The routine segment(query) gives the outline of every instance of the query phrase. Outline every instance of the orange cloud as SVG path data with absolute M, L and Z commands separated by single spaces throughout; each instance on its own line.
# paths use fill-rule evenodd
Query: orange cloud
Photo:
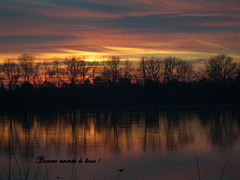
M 33 53 L 40 58 L 65 58 L 66 56 L 73 55 L 98 58 L 113 55 L 117 55 L 134 59 L 140 58 L 142 56 L 164 56 L 169 55 L 180 56 L 184 58 L 193 58 L 206 57 L 213 54 L 224 53 L 231 55 L 239 59 L 240 24 L 239 1 L 229 0 L 220 2 L 216 0 L 210 1 L 202 0 L 198 3 L 188 0 L 183 1 L 173 0 L 166 1 L 160 0 L 128 0 L 118 1 L 104 0 L 100 2 L 96 0 L 82 1 L 65 1 L 61 0 L 51 3 L 25 0 L 20 2 L 0 4 L 0 54 L 1 58 L 14 57 L 24 52 L 29 52 Z

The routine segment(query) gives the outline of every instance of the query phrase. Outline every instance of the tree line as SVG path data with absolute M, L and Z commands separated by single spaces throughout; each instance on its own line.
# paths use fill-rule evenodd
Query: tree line
M 138 61 L 121 60 L 119 56 L 111 56 L 107 61 L 87 61 L 81 57 L 68 57 L 63 61 L 47 61 L 41 62 L 30 54 L 24 53 L 15 60 L 9 59 L 4 60 L 0 67 L 0 106 L 12 108 L 14 106 L 20 107 L 51 106 L 73 106 L 92 105 L 96 106 L 105 104 L 111 106 L 115 104 L 160 104 L 185 103 L 185 104 L 218 103 L 239 103 L 240 99 L 240 65 L 233 61 L 232 57 L 222 54 L 211 57 L 205 61 L 201 67 L 197 68 L 193 63 L 174 57 L 167 57 L 163 58 L 157 57 L 143 57 Z
M 184 84 L 193 82 L 206 81 L 224 86 L 228 83 L 232 83 L 238 81 L 240 78 L 240 65 L 234 62 L 232 58 L 229 56 L 222 54 L 212 57 L 205 61 L 204 66 L 196 70 L 193 64 L 179 58 L 173 57 L 159 58 L 161 57 L 143 57 L 137 64 L 127 60 L 121 60 L 120 57 L 116 56 L 109 57 L 109 60 L 100 62 L 99 61 L 87 62 L 84 58 L 74 57 L 68 57 L 62 62 L 57 61 L 51 62 L 37 62 L 34 56 L 30 54 L 24 53 L 15 60 L 7 59 L 0 65 L 0 78 L 1 88 L 4 89 L 12 90 L 16 88 L 27 87 L 39 88 L 40 87 L 55 87 L 59 88 L 68 87 L 86 86 L 87 85 L 98 86 L 102 85 L 107 86 L 116 84 L 120 84 L 126 86 L 133 84 L 143 85 L 154 84 L 152 85 L 166 84 L 170 85 L 177 84 Z

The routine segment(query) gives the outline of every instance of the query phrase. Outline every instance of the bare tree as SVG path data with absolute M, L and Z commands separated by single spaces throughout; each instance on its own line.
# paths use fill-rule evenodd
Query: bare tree
M 142 59 L 139 64 L 140 70 L 140 78 L 142 75 L 142 77 L 144 81 L 145 82 L 147 78 L 146 67 L 146 63 L 145 59 L 147 58 L 143 57 L 142 58 Z
M 240 63 L 238 63 L 237 68 L 237 79 L 240 80 Z
M 147 72 L 150 78 L 157 83 L 159 83 L 161 78 L 162 73 L 161 72 L 161 67 L 162 63 L 160 59 L 155 57 L 152 57 L 146 61 L 145 66 Z
M 164 59 L 163 64 L 163 70 L 164 82 L 173 83 L 173 81 L 177 79 L 176 73 L 175 71 L 178 63 L 178 59 L 175 57 L 168 57 Z
M 69 57 L 65 59 L 66 71 L 67 78 L 69 79 L 72 85 L 75 85 L 78 79 L 80 74 L 80 69 L 82 61 L 77 58 L 78 57 L 72 56 L 74 57 Z
M 49 82 L 47 81 L 51 78 L 49 77 L 53 74 L 51 74 L 50 63 L 46 61 L 45 61 L 43 62 L 42 63 L 42 72 L 44 79 L 43 83 L 44 81 L 44 83 Z
M 82 80 L 84 81 L 86 76 L 87 76 L 88 71 L 90 70 L 90 65 L 89 67 L 87 63 L 83 58 L 80 62 L 79 60 L 80 70 L 80 75 L 82 76 Z
M 111 73 L 110 69 L 106 66 L 105 66 L 103 61 L 103 66 L 101 71 L 102 73 L 102 75 L 103 81 L 108 82 L 112 81 L 111 80 Z
M 98 72 L 99 67 L 99 63 L 96 61 L 92 61 L 94 62 L 89 62 L 89 66 L 91 71 L 90 77 L 94 79 L 96 75 Z
M 132 62 L 131 62 L 128 60 L 126 60 L 123 67 L 123 78 L 124 78 L 130 82 L 132 81 L 133 75 L 133 71 L 132 73 L 133 69 L 132 66 Z
M 32 75 L 32 77 L 33 83 L 36 88 L 39 87 L 40 84 L 42 84 L 42 79 L 40 71 L 41 64 L 37 63 L 35 66 L 34 71 Z
M 8 59 L 4 61 L 2 68 L 2 70 L 5 76 L 5 79 L 7 82 L 9 90 L 11 90 L 15 88 L 19 79 L 20 75 L 20 69 L 18 65 L 19 64 L 16 64 L 14 60 L 13 60 Z
M 117 82 L 115 81 L 119 78 L 121 69 L 120 66 L 120 57 L 116 56 L 112 56 L 108 62 L 107 60 L 107 66 L 104 67 L 104 72 L 105 72 L 109 75 L 111 80 L 114 82 Z
M 59 87 L 63 84 L 64 80 L 64 68 L 59 65 L 61 64 L 57 61 L 53 62 L 53 63 L 50 73 L 50 78 L 51 78 L 53 83 L 56 84 L 57 87 Z
M 179 80 L 183 82 L 190 81 L 192 77 L 194 72 L 193 69 L 193 65 L 185 61 L 179 60 L 177 64 L 176 71 L 178 81 Z
M 19 65 L 20 65 L 21 75 L 23 79 L 24 82 L 26 82 L 30 83 L 30 79 L 34 72 L 34 56 L 26 53 L 24 53 L 18 57 Z
M 218 82 L 219 82 L 223 85 L 225 85 L 227 77 L 228 78 L 232 78 L 236 73 L 237 68 L 237 64 L 235 63 L 233 63 L 233 61 L 231 57 L 223 54 L 219 54 L 218 56 L 211 57 L 205 64 L 204 68 L 202 70 L 207 78 L 208 79 L 211 81 Z
M 0 80 L 1 88 L 4 88 L 4 82 L 3 69 L 3 65 L 0 64 Z

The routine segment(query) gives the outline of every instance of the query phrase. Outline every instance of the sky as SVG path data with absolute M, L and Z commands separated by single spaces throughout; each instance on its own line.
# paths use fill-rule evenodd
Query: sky
M 15 58 L 24 52 L 33 54 L 36 58 L 49 60 L 63 59 L 69 56 L 75 56 L 84 57 L 88 60 L 101 60 L 110 56 L 119 56 L 123 59 L 139 60 L 143 55 L 147 57 L 154 56 L 164 57 L 169 56 L 174 56 L 195 62 L 199 62 L 212 56 L 223 53 L 233 57 L 235 61 L 240 62 L 240 0 L 135 0 L 25 0 L 2 0 L 0 3 L 0 59 Z

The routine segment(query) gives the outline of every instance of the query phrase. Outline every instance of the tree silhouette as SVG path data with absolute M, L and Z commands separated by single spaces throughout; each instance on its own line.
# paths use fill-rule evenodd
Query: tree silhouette
M 223 54 L 219 54 L 218 56 L 210 57 L 208 61 L 206 62 L 204 67 L 202 70 L 205 76 L 211 81 L 215 82 L 219 82 L 223 85 L 225 85 L 227 77 L 228 78 L 232 78 L 234 74 L 235 75 L 237 68 L 237 64 L 235 63 L 233 63 L 233 61 L 231 57 Z
M 160 59 L 155 57 L 153 57 L 149 59 L 145 62 L 145 67 L 148 74 L 150 78 L 151 79 L 157 83 L 159 83 L 161 78 L 161 67 L 162 63 Z
M 91 71 L 90 77 L 94 79 L 96 75 L 98 72 L 99 66 L 98 68 L 99 64 L 97 61 L 92 61 L 94 62 L 89 62 L 89 66 Z
M 66 68 L 66 74 L 68 78 L 69 79 L 71 84 L 74 85 L 76 84 L 77 80 L 79 77 L 80 73 L 80 69 L 82 61 L 78 58 L 74 56 L 72 57 L 70 57 L 66 58 L 64 64 L 65 62 Z
M 60 62 L 56 61 L 54 62 L 53 63 L 53 67 L 52 65 L 51 71 L 52 77 L 51 75 L 52 81 L 55 85 L 56 84 L 57 87 L 60 87 L 64 82 L 64 72 L 65 74 L 64 68 L 60 66 Z
M 102 65 L 101 72 L 102 76 L 100 79 L 99 77 L 95 78 L 95 79 L 98 85 L 101 81 L 101 83 L 106 83 L 111 81 L 111 74 L 110 70 L 104 63 L 103 61 L 103 67 Z
M 177 64 L 176 71 L 178 81 L 179 80 L 183 82 L 189 81 L 192 80 L 193 73 L 194 73 L 193 69 L 193 65 L 185 61 L 181 60 L 179 60 Z
M 240 63 L 238 63 L 237 66 L 237 80 L 240 81 Z
M 64 70 L 61 66 L 60 68 L 60 63 L 57 61 L 50 63 L 44 62 L 42 63 L 43 69 L 44 80 L 44 84 L 46 84 L 57 87 L 60 87 L 63 82 Z
M 103 71 L 103 76 L 110 79 L 112 82 L 116 82 L 120 75 L 121 68 L 120 67 L 120 57 L 116 56 L 112 56 L 108 62 L 107 60 L 107 64 L 108 65 L 104 66 Z
M 34 58 L 35 60 L 34 56 L 26 53 L 24 53 L 18 57 L 18 59 L 20 67 L 21 75 L 23 79 L 24 82 L 29 83 L 30 81 L 30 79 L 34 72 Z
M 84 59 L 80 61 L 79 62 L 80 70 L 80 74 L 82 77 L 83 83 L 87 74 L 90 69 L 90 65 L 89 67 L 87 63 Z
M 143 57 L 142 58 L 139 64 L 140 70 L 140 79 L 142 77 L 144 81 L 145 83 L 147 78 L 146 67 L 146 63 L 145 59 L 147 58 Z
M 5 76 L 5 79 L 7 82 L 9 90 L 12 90 L 16 85 L 19 79 L 20 75 L 20 69 L 18 65 L 19 64 L 16 64 L 14 60 L 6 59 L 8 60 L 5 60 L 2 66 L 2 70 Z
M 128 60 L 127 59 L 124 63 L 123 70 L 123 78 L 129 82 L 131 83 L 133 77 L 133 73 L 132 62 L 131 62 Z
M 34 71 L 32 75 L 33 85 L 34 83 L 35 88 L 38 88 L 42 83 L 42 79 L 40 71 L 41 65 L 40 63 L 36 64 L 35 63 L 34 70 Z
M 1 88 L 4 88 L 4 82 L 3 69 L 3 65 L 0 64 L 0 80 Z
M 51 74 L 50 63 L 46 61 L 45 60 L 42 64 L 42 69 L 43 67 L 42 71 L 44 79 L 43 83 L 44 81 L 44 83 L 48 82 L 49 78 L 50 80 Z
M 173 81 L 177 79 L 176 73 L 175 71 L 178 63 L 178 59 L 175 57 L 169 57 L 165 58 L 163 62 L 163 66 L 164 82 L 167 83 L 173 83 Z

